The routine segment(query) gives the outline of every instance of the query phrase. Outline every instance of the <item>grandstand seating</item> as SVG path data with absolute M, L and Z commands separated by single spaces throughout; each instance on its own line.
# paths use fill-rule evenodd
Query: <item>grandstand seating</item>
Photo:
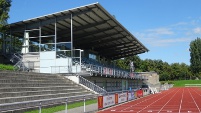
M 102 74 L 105 75 L 116 76 L 121 77 L 119 76 L 127 78 L 128 76 L 128 78 L 131 77 L 137 79 L 144 79 L 143 77 L 139 76 L 135 73 L 131 73 L 127 70 L 124 70 L 116 66 L 112 66 L 110 65 L 104 64 L 96 60 L 88 58 L 82 58 L 81 63 L 82 67 L 86 68 L 87 71 L 90 71 L 97 74 L 98 73 L 102 75 Z M 75 63 L 79 61 L 74 60 L 74 64 Z
M 62 97 L 66 97 L 80 95 L 90 94 L 94 94 L 94 93 L 84 88 L 68 79 L 62 76 L 56 75 L 33 73 L 18 72 L 14 72 L 0 71 L 0 105 L 2 104 L 9 103 L 27 101 L 31 101 L 43 99 L 57 98 Z M 1 109 L 2 105 L 0 108 Z

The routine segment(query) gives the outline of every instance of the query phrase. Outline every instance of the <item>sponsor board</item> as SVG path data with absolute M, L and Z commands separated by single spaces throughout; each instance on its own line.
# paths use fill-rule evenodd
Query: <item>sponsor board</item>
M 118 94 L 118 103 L 121 103 L 127 101 L 127 93 L 122 93 Z
M 118 104 L 118 94 L 115 94 L 115 104 Z
M 114 105 L 115 105 L 115 95 L 106 95 L 108 96 L 103 96 L 103 108 L 108 107 Z
M 137 97 L 143 97 L 143 90 L 138 90 L 136 91 L 137 93 Z
M 102 109 L 103 107 L 103 96 L 99 96 L 98 99 L 98 109 Z
M 133 100 L 135 98 L 134 91 L 130 92 L 128 94 L 128 100 Z
M 113 105 L 128 101 L 129 100 L 135 99 L 136 96 L 135 96 L 135 92 L 133 91 L 129 92 L 128 94 L 128 92 L 117 94 L 117 93 L 112 95 L 100 96 L 98 98 L 98 109 L 102 109 L 106 107 L 113 106 Z M 136 93 L 137 96 L 138 93 Z

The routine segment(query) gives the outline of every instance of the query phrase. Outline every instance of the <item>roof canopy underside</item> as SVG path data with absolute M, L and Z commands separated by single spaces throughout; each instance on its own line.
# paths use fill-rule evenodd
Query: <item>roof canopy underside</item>
M 50 35 L 55 33 L 55 19 L 57 22 L 57 42 L 62 42 L 70 41 L 71 37 L 71 13 L 73 17 L 73 45 L 75 48 L 92 50 L 97 51 L 100 55 L 113 60 L 129 56 L 140 54 L 148 51 L 148 49 L 141 43 L 126 29 L 111 15 L 98 3 L 94 3 L 96 4 L 92 4 L 56 13 L 35 18 L 10 24 L 11 33 L 16 36 L 23 37 L 24 33 L 24 30 L 33 29 L 38 29 L 41 25 L 42 29 L 41 35 Z

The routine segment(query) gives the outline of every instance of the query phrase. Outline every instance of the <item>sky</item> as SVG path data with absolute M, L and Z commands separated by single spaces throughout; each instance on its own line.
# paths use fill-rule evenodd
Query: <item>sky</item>
M 115 15 L 115 18 L 129 31 L 142 43 L 149 49 L 149 52 L 144 53 L 139 55 L 141 59 L 161 60 L 170 64 L 175 63 L 185 63 L 190 66 L 190 55 L 189 48 L 190 42 L 201 36 L 201 0 L 12 0 L 12 5 L 9 13 L 10 17 L 7 23 L 12 23 L 24 20 L 57 12 L 69 9 L 86 5 L 98 2 L 112 15 Z

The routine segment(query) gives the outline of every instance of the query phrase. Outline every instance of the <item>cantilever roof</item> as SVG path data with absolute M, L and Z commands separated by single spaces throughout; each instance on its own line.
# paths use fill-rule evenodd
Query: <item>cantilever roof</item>
M 140 54 L 148 51 L 148 49 L 134 36 L 123 26 L 110 14 L 98 3 L 88 5 L 79 7 L 63 11 L 55 13 L 34 18 L 14 23 L 10 24 L 10 28 L 13 35 L 19 36 L 23 37 L 24 29 L 36 29 L 40 27 L 38 26 L 43 26 L 42 32 L 44 35 L 49 34 L 54 34 L 54 23 L 56 17 L 57 23 L 57 38 L 58 42 L 61 41 L 70 41 L 71 19 L 70 19 L 72 13 L 73 17 L 73 46 L 76 48 L 92 50 L 97 51 L 101 55 L 107 58 L 112 59 L 117 59 L 129 56 Z

